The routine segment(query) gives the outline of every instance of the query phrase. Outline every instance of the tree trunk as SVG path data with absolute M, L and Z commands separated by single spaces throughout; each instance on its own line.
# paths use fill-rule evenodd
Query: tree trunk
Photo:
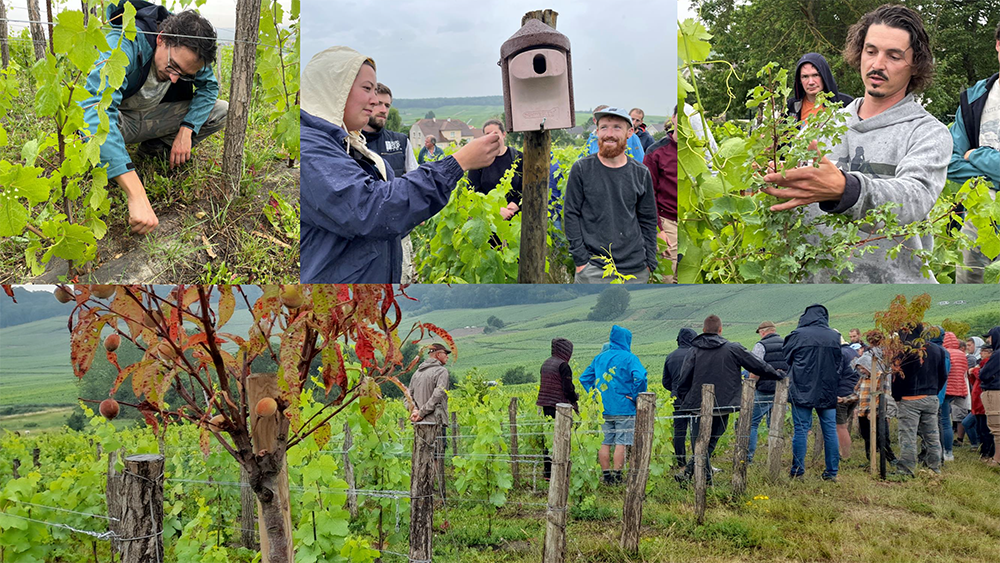
M 55 56 L 53 33 L 53 21 L 54 23 L 52 8 L 52 0 L 46 0 L 47 16 L 47 20 L 50 24 L 47 26 L 49 46 L 50 52 Z
M 280 411 L 269 417 L 257 417 L 251 407 L 251 433 L 254 448 L 256 465 L 250 472 L 251 486 L 258 499 L 258 521 L 260 533 L 261 563 L 293 563 L 294 551 L 287 466 L 285 454 L 289 421 Z M 254 374 L 247 378 L 247 390 L 248 405 L 256 405 L 259 400 L 266 397 L 279 398 L 276 374 Z
M 757 381 L 751 378 L 744 380 L 743 385 L 740 410 L 736 426 L 736 447 L 734 453 L 732 484 L 734 495 L 742 495 L 746 489 L 746 482 L 747 460 L 749 453 L 749 445 L 751 426 L 754 408 L 754 400 Z
M 637 408 L 634 435 L 633 457 L 629 467 L 625 497 L 623 507 L 623 525 L 620 543 L 622 549 L 633 554 L 638 553 L 643 505 L 649 473 L 649 465 L 654 435 L 655 411 L 655 393 L 645 392 L 638 395 Z
M 243 165 L 243 155 L 252 86 L 256 62 L 255 58 L 260 16 L 260 2 L 251 0 L 237 0 L 237 13 L 232 75 L 226 130 L 224 140 L 223 171 L 228 180 L 231 194 L 238 194 Z
M 250 475 L 246 468 L 241 466 L 240 477 L 240 503 L 241 507 L 240 516 L 241 540 L 241 546 L 247 549 L 254 550 L 258 550 L 259 548 L 255 535 L 255 524 L 257 517 L 255 513 L 256 505 L 256 499 L 253 491 L 250 486 Z
M 9 66 L 10 58 L 8 35 L 7 17 L 6 12 L 6 7 L 3 0 L 0 0 L 0 62 L 2 62 L 2 68 L 5 69 Z
M 41 17 L 38 0 L 27 0 L 28 18 L 31 22 L 37 23 L 29 23 L 36 60 L 40 60 L 45 58 L 45 50 L 46 38 L 43 27 L 41 23 Z
M 163 538 L 163 483 L 164 457 L 158 454 L 143 454 L 126 457 L 120 492 L 122 505 L 120 516 L 121 534 L 125 537 L 121 544 L 121 563 L 158 563 L 164 561 Z

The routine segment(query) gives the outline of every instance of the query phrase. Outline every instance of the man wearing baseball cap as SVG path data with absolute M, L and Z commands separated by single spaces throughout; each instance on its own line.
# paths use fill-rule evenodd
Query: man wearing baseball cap
M 611 108 L 606 105 L 599 105 L 594 110 L 594 116 L 595 130 L 589 135 L 584 156 L 588 154 L 594 154 L 599 151 L 598 132 L 596 128 L 599 117 L 599 115 L 605 113 L 609 110 L 614 110 L 620 114 L 625 114 L 629 119 L 630 133 L 627 137 L 625 155 L 643 163 L 645 154 L 645 148 L 637 135 L 636 137 L 631 116 L 625 112 L 624 108 Z
M 656 242 L 657 214 L 651 174 L 645 166 L 625 155 L 626 142 L 631 134 L 631 119 L 625 110 L 611 107 L 595 113 L 599 151 L 573 163 L 567 184 L 564 206 L 565 232 L 576 268 L 575 283 L 611 283 L 613 276 L 603 277 L 603 271 L 608 257 L 612 260 L 617 271 L 627 276 L 627 283 L 647 283 L 651 272 L 657 268 Z
M 751 354 L 765 362 L 776 370 L 788 370 L 788 365 L 782 353 L 783 338 L 777 334 L 775 324 L 770 321 L 762 321 L 756 331 L 761 338 L 751 350 Z M 752 462 L 754 457 L 758 439 L 758 431 L 760 423 L 766 415 L 768 427 L 770 427 L 771 419 L 771 411 L 773 407 L 776 384 L 775 380 L 758 380 L 755 393 L 754 406 L 751 422 L 751 429 L 748 454 L 748 463 Z

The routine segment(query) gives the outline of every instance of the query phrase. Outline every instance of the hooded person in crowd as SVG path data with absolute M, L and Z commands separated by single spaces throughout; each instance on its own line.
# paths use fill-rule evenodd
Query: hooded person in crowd
M 982 391 L 981 399 L 985 413 L 987 427 L 994 440 L 994 454 L 986 463 L 993 469 L 1000 469 L 1000 449 L 995 445 L 1000 435 L 1000 352 L 1000 325 L 991 329 L 988 334 L 988 346 L 992 350 L 989 360 L 980 368 L 979 379 Z
M 939 392 L 947 383 L 948 371 L 945 365 L 946 354 L 941 347 L 931 342 L 924 333 L 924 326 L 919 324 L 905 333 L 901 337 L 908 349 L 897 361 L 900 368 L 893 374 L 892 395 L 897 402 L 899 426 L 898 432 L 900 452 L 897 469 L 903 476 L 913 476 L 916 470 L 917 458 L 917 437 L 921 437 L 926 453 L 922 458 L 932 472 L 940 473 L 941 453 L 939 430 Z
M 790 474 L 793 479 L 804 476 L 808 434 L 812 426 L 812 412 L 816 412 L 824 439 L 825 468 L 822 479 L 835 481 L 839 467 L 839 444 L 836 429 L 838 390 L 843 372 L 844 357 L 840 347 L 841 336 L 829 326 L 829 312 L 823 305 L 813 304 L 806 308 L 799 320 L 797 328 L 784 340 L 783 353 L 789 368 L 788 376 L 791 381 L 789 392 L 794 428 L 792 447 L 793 460 Z
M 571 404 L 575 410 L 579 412 L 578 401 L 578 394 L 574 386 L 572 370 L 568 363 L 572 356 L 573 350 L 572 342 L 563 338 L 554 338 L 551 342 L 551 357 L 544 361 L 540 369 L 540 383 L 536 405 L 542 407 L 544 415 L 551 418 L 555 417 L 556 405 L 563 403 Z M 547 449 L 543 446 L 544 462 L 544 478 L 549 480 L 551 473 L 551 459 L 548 455 Z
M 832 94 L 829 103 L 840 102 L 845 106 L 852 101 L 853 97 L 839 92 L 837 85 L 826 59 L 820 53 L 807 53 L 797 62 L 794 83 L 794 96 L 788 99 L 787 106 L 788 113 L 795 115 L 799 121 L 805 121 L 822 107 L 817 105 L 817 95 L 821 92 L 827 92 Z
M 301 282 L 306 283 L 397 283 L 401 280 L 403 257 L 401 238 L 443 208 L 464 171 L 488 166 L 501 150 L 500 136 L 490 133 L 472 141 L 451 156 L 436 162 L 426 163 L 398 179 L 380 156 L 369 149 L 361 132 L 378 104 L 375 62 L 347 47 L 332 47 L 315 55 L 302 72 L 301 107 Z
M 710 483 L 712 473 L 710 459 L 719 439 L 725 432 L 730 414 L 739 409 L 742 390 L 741 368 L 763 379 L 779 379 L 783 376 L 761 359 L 757 358 L 739 343 L 729 341 L 722 337 L 722 321 L 717 315 L 709 315 L 703 323 L 703 333 L 692 340 L 692 349 L 685 359 L 676 391 L 684 411 L 693 412 L 701 409 L 702 393 L 702 384 L 713 384 L 715 388 L 715 407 L 713 411 L 711 435 L 708 445 L 708 459 L 705 464 Z M 681 482 L 690 480 L 695 470 L 695 460 L 693 455 L 687 462 L 685 470 L 674 477 Z M 692 436 L 697 436 L 700 429 L 700 418 L 694 418 L 691 423 Z
M 607 350 L 599 353 L 581 375 L 580 382 L 587 393 L 596 390 L 602 399 L 604 420 L 602 427 L 604 438 L 599 453 L 599 462 L 603 471 L 603 481 L 607 484 L 618 484 L 622 481 L 621 472 L 625 456 L 625 447 L 633 445 L 637 395 L 647 390 L 647 371 L 636 356 L 631 352 L 632 333 L 619 325 L 613 325 Z M 611 456 L 611 446 L 614 446 L 613 468 Z
M 684 327 L 678 332 L 677 341 L 678 348 L 666 356 L 664 364 L 662 383 L 665 389 L 671 392 L 674 398 L 674 415 L 688 414 L 680 407 L 680 398 L 676 391 L 680 383 L 681 369 L 686 358 L 692 349 L 692 342 L 698 335 L 693 329 Z M 673 430 L 673 442 L 676 464 L 681 467 L 686 466 L 686 437 L 690 419 L 684 418 L 674 419 Z
M 885 204 L 898 204 L 894 211 L 901 226 L 927 219 L 945 184 L 951 149 L 951 136 L 946 126 L 925 110 L 915 97 L 931 84 L 934 62 L 929 39 L 918 13 L 902 5 L 883 5 L 862 17 L 848 32 L 844 58 L 849 65 L 858 69 L 865 86 L 865 96 L 853 100 L 845 109 L 847 130 L 838 144 L 806 166 L 766 175 L 762 181 L 775 184 L 762 190 L 785 201 L 770 208 L 777 212 L 808 205 L 807 216 L 812 219 L 824 213 L 840 214 L 851 220 L 860 221 L 872 210 Z M 812 281 L 826 283 L 836 275 L 851 283 L 937 283 L 933 276 L 925 277 L 922 259 L 907 250 L 933 250 L 933 236 L 913 236 L 901 243 L 890 236 L 870 243 L 872 250 L 852 258 L 853 269 L 840 272 L 827 269 L 814 276 Z M 867 235 L 866 224 L 858 224 L 862 236 Z M 894 249 L 899 243 L 905 247 L 897 256 Z M 831 228 L 821 227 L 822 232 L 829 233 Z

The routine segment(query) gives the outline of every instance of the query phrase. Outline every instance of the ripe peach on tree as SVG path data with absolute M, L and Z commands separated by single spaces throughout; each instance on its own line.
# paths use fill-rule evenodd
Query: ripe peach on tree
M 183 422 L 198 424 L 201 449 L 207 454 L 213 436 L 248 473 L 250 486 L 259 500 L 271 563 L 290 563 L 292 529 L 286 528 L 276 489 L 287 450 L 311 436 L 321 449 L 331 437 L 331 419 L 356 400 L 365 418 L 373 425 L 384 410 L 380 387 L 385 381 L 398 385 L 412 405 L 407 389 L 395 376 L 416 366 L 419 356 L 404 367 L 401 343 L 418 333 L 421 339 L 428 331 L 444 339 L 454 351 L 454 343 L 448 333 L 427 323 L 416 323 L 402 340 L 397 332 L 402 315 L 392 285 L 326 285 L 304 286 L 262 286 L 262 295 L 252 303 L 241 286 L 119 286 L 109 304 L 99 301 L 86 288 L 79 292 L 70 320 L 72 365 L 76 376 L 83 378 L 92 364 L 105 326 L 143 351 L 140 361 L 120 367 L 114 350 L 106 350 L 107 359 L 120 371 L 109 393 L 113 394 L 129 379 L 137 402 L 119 404 L 137 409 L 156 433 L 165 424 Z M 249 403 L 248 384 L 253 360 L 267 355 L 276 363 L 278 396 Z M 297 406 L 313 360 L 322 360 L 321 381 L 329 400 L 304 421 Z M 249 428 L 261 417 L 277 415 L 277 443 L 256 453 Z M 239 297 L 253 315 L 248 333 L 239 335 L 223 331 L 234 312 Z M 349 369 L 344 359 L 344 346 L 352 346 L 361 366 Z M 177 392 L 180 404 L 166 405 L 163 399 L 170 388 Z

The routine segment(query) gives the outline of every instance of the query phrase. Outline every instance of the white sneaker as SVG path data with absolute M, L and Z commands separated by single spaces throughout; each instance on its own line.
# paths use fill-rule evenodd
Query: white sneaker
M 953 453 L 945 452 L 944 452 L 943 456 L 943 460 L 947 462 L 949 462 L 954 461 L 954 457 Z

